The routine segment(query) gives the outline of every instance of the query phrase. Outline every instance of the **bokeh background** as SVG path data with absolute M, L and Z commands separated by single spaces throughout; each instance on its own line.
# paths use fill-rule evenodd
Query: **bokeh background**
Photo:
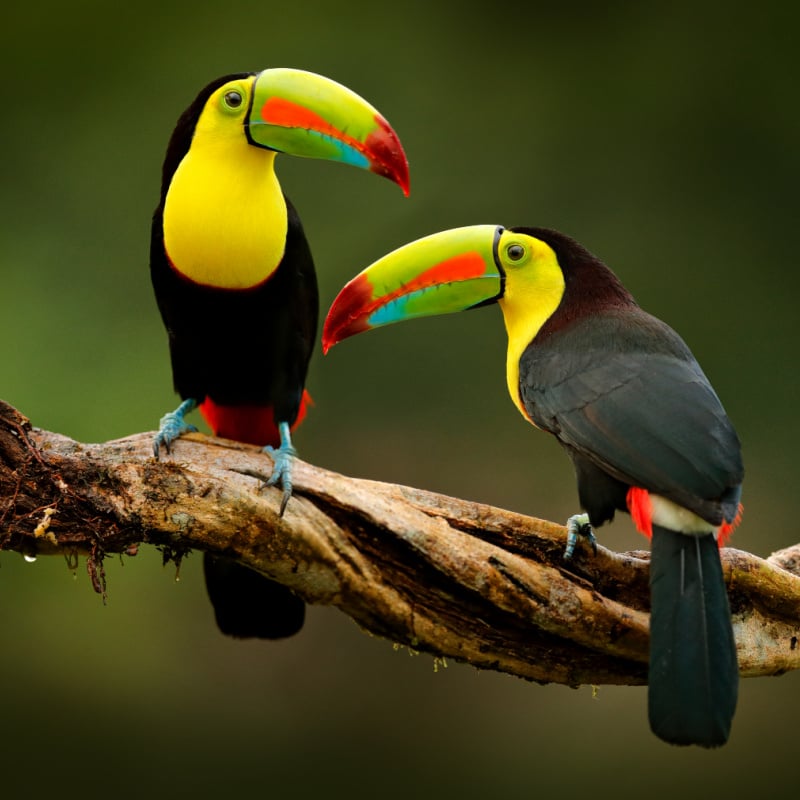
M 315 70 L 346 84 L 380 107 L 403 139 L 413 171 L 410 200 L 388 182 L 335 164 L 280 158 L 278 175 L 300 211 L 316 256 L 324 311 L 346 279 L 392 247 L 446 227 L 477 223 L 546 225 L 567 231 L 609 262 L 643 305 L 675 326 L 696 352 L 739 429 L 746 455 L 745 520 L 732 544 L 763 556 L 798 540 L 795 511 L 798 464 L 798 186 L 800 179 L 797 29 L 800 13 L 789 3 L 596 4 L 407 2 L 392 6 L 371 3 L 105 2 L 78 0 L 68 4 L 15 4 L 2 11 L 0 159 L 0 395 L 42 426 L 84 441 L 101 441 L 152 428 L 174 404 L 165 337 L 149 285 L 146 250 L 164 149 L 176 117 L 205 83 L 223 73 L 282 65 Z M 311 608 L 304 633 L 281 644 L 229 642 L 218 634 L 204 595 L 199 556 L 188 558 L 179 575 L 145 547 L 137 558 L 108 559 L 108 605 L 92 592 L 83 560 L 75 572 L 56 557 L 27 564 L 15 552 L 0 555 L 0 785 L 3 797 L 234 797 L 522 797 L 588 794 L 599 797 L 791 796 L 795 791 L 800 675 L 744 681 L 732 740 L 718 752 L 672 749 L 649 735 L 643 688 L 545 687 L 451 663 L 445 668 L 367 635 L 334 608 Z M 527 426 L 508 399 L 504 377 L 504 332 L 497 307 L 385 329 L 350 341 L 313 361 L 308 385 L 317 403 L 296 438 L 302 458 L 348 474 L 411 484 L 558 520 L 577 508 L 571 468 L 555 443 Z M 602 530 L 602 542 L 620 550 L 642 546 L 626 519 Z

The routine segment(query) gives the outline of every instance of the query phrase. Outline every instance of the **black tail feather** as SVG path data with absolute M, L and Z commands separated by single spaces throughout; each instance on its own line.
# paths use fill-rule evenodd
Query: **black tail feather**
M 729 606 L 716 539 L 713 534 L 689 535 L 654 526 L 652 542 L 651 580 L 651 633 L 648 704 L 651 729 L 661 740 L 680 745 L 721 746 L 727 741 L 737 701 L 739 674 Z
M 302 599 L 285 587 L 252 570 L 225 559 L 206 553 L 204 557 L 204 568 L 207 591 L 215 612 L 216 622 L 222 633 L 237 638 L 279 639 L 294 635 L 304 626 L 305 605 Z

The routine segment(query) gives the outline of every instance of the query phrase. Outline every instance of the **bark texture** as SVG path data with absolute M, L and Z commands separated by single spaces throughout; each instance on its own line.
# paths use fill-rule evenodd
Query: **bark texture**
M 563 559 L 566 532 L 562 525 L 414 488 L 350 478 L 297 460 L 294 475 L 294 495 L 283 518 L 279 517 L 280 491 L 261 485 L 272 464 L 257 448 L 193 434 L 178 441 L 171 455 L 158 462 L 152 456 L 152 432 L 101 444 L 82 444 L 55 433 L 34 429 L 23 415 L 0 400 L 0 547 L 32 555 L 87 556 L 87 569 L 97 591 L 104 592 L 103 556 L 120 552 L 134 553 L 141 542 L 159 546 L 169 558 L 179 559 L 190 550 L 209 551 L 235 559 L 287 585 L 308 602 L 335 605 L 369 631 L 417 650 L 538 681 L 568 684 L 640 684 L 647 681 L 649 601 L 648 552 L 615 553 L 599 546 L 597 556 L 580 544 L 571 562 Z M 746 676 L 775 675 L 800 667 L 800 544 L 763 559 L 732 548 L 721 551 L 728 583 L 741 673 Z

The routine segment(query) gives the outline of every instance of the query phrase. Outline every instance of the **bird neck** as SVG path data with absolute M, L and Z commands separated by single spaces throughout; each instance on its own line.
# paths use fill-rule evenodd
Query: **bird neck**
M 520 396 L 519 377 L 519 364 L 524 351 L 560 305 L 565 291 L 565 278 L 551 249 L 544 244 L 542 255 L 537 261 L 536 267 L 506 274 L 506 291 L 498 302 L 502 311 L 508 338 L 506 373 L 508 390 L 512 400 L 524 417 L 531 421 Z
M 275 152 L 224 139 L 208 141 L 195 141 L 172 176 L 164 204 L 164 244 L 168 258 L 176 271 L 193 282 L 221 289 L 245 289 L 254 287 L 269 278 L 281 262 L 285 247 L 288 223 L 286 203 L 274 170 Z

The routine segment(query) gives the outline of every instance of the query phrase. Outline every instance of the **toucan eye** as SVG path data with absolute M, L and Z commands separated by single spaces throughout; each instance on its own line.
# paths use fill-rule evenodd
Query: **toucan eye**
M 518 261 L 522 259 L 525 255 L 525 249 L 522 245 L 518 244 L 510 244 L 506 250 L 506 255 L 510 261 Z
M 224 96 L 224 101 L 227 106 L 232 109 L 237 109 L 243 104 L 243 97 L 240 91 L 230 90 Z

